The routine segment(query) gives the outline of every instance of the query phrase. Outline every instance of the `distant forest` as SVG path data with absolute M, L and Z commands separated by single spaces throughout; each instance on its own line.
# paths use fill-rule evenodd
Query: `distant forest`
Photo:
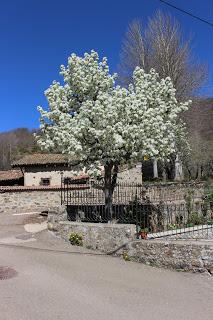
M 213 98 L 198 100 L 191 106 L 189 110 L 182 115 L 183 118 L 186 123 L 191 150 L 191 154 L 187 157 L 183 159 L 185 172 L 185 176 L 189 179 L 200 179 L 209 177 L 213 178 Z M 0 170 L 10 169 L 12 160 L 19 158 L 23 155 L 41 151 L 36 144 L 33 134 L 39 130 L 30 130 L 26 128 L 19 128 L 6 132 L 0 133 Z
M 14 159 L 18 159 L 19 158 L 25 154 L 29 154 L 31 153 L 38 152 L 39 150 L 38 146 L 37 146 L 34 138 L 34 134 L 37 130 L 30 130 L 26 128 L 19 128 L 6 132 L 4 132 L 0 133 L 0 170 L 5 170 L 10 168 L 11 167 L 11 163 Z

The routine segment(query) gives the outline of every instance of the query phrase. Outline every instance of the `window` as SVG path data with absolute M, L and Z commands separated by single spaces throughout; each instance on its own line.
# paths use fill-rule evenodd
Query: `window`
M 41 185 L 45 186 L 49 186 L 50 184 L 50 178 L 41 178 Z

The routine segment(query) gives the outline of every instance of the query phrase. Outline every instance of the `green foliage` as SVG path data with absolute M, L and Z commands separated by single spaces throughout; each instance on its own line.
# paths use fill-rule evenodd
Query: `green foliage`
M 142 221 L 145 221 L 145 218 L 142 216 L 143 212 L 141 211 L 141 207 L 142 205 L 140 200 L 137 195 L 136 195 L 134 199 L 130 201 L 129 200 L 129 204 L 126 209 L 124 213 L 123 219 L 127 221 L 129 222 L 127 223 L 135 223 L 137 220 L 138 215 L 140 214 L 141 216 Z
M 212 188 L 208 190 L 207 191 L 205 195 L 205 199 L 203 199 L 207 202 L 213 202 L 213 189 Z
M 198 212 L 191 212 L 189 215 L 187 223 L 188 226 L 191 226 L 203 224 L 205 223 L 205 217 L 200 215 Z
M 213 150 L 213 141 L 212 137 L 213 133 L 212 118 L 212 106 L 213 98 L 207 99 L 202 99 L 194 101 L 193 104 L 189 110 L 185 112 L 183 116 L 187 126 L 188 135 L 188 139 L 190 144 L 191 150 L 190 155 L 184 159 L 185 171 L 185 175 L 188 179 L 199 180 L 208 180 L 213 178 L 213 162 L 212 158 Z
M 179 226 L 178 225 L 174 223 L 173 225 L 172 223 L 168 225 L 168 230 L 174 230 L 178 229 Z
M 124 260 L 126 261 L 130 261 L 131 260 L 129 255 L 128 255 L 127 251 L 124 251 L 122 255 Z
M 71 233 L 69 237 L 69 240 L 72 245 L 83 246 L 83 236 L 77 233 Z
M 211 182 L 210 185 L 205 189 L 205 193 L 203 198 L 204 200 L 204 202 L 202 207 L 202 211 L 205 216 L 211 220 L 213 220 L 213 186 Z M 208 214 L 208 209 L 210 209 L 210 214 Z

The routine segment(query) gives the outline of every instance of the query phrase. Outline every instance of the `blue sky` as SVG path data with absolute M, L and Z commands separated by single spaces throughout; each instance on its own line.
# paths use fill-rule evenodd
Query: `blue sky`
M 119 55 L 122 41 L 128 25 L 135 18 L 139 18 L 146 23 L 147 17 L 151 15 L 158 9 L 169 12 L 177 18 L 181 24 L 184 34 L 193 35 L 193 49 L 198 58 L 207 63 L 209 68 L 209 79 L 204 91 L 207 96 L 213 97 L 213 66 L 212 62 L 213 52 L 213 28 L 175 10 L 166 6 L 158 0 L 106 0 L 81 0 L 77 1 L 67 0 L 2 0 L 0 4 L 0 41 L 1 45 L 0 56 L 1 65 L 0 92 L 0 131 L 4 131 L 19 127 L 37 128 L 39 124 L 39 115 L 36 108 L 37 105 L 47 105 L 43 92 L 51 83 L 54 79 L 59 80 L 58 72 L 60 64 L 66 64 L 67 58 L 72 52 L 82 55 L 85 51 L 97 50 L 101 56 L 107 56 L 111 70 L 115 72 L 119 61 Z M 168 0 L 173 4 L 191 12 L 213 23 L 213 0 L 199 0 Z

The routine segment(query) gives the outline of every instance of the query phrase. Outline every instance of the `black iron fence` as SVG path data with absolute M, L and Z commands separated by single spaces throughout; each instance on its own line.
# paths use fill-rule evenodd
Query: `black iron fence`
M 103 190 L 103 186 L 101 182 L 84 182 L 84 184 L 76 184 L 74 181 L 66 179 L 62 185 L 62 203 L 66 203 L 68 215 L 68 220 L 75 221 L 105 223 L 111 222 L 122 223 L 135 224 L 138 230 L 138 234 L 147 234 L 151 237 L 170 236 L 174 234 L 192 233 L 199 236 L 200 234 L 208 236 L 213 230 L 213 215 L 212 211 L 213 203 L 210 199 L 205 197 L 204 190 L 194 190 L 191 188 L 186 189 L 184 193 L 178 189 L 175 191 L 166 194 L 168 189 L 164 188 L 164 192 L 159 188 L 149 190 L 147 186 L 135 184 L 118 183 L 114 191 L 112 201 L 112 210 L 106 209 L 105 204 L 105 199 Z

